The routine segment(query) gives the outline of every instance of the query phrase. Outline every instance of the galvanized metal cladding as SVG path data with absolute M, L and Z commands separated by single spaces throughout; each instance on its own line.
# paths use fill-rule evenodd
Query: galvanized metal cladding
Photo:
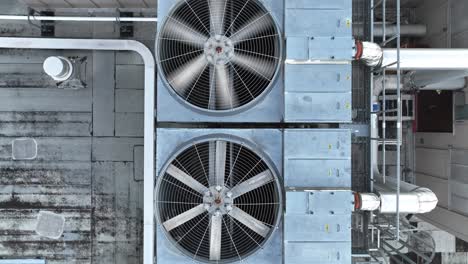
M 188 0 L 178 2 L 165 18 L 157 40 L 157 54 L 162 76 L 169 88 L 183 101 L 197 108 L 209 111 L 227 111 L 237 109 L 253 103 L 260 96 L 268 91 L 277 75 L 281 62 L 281 35 L 273 17 L 259 0 L 212 0 L 206 1 Z
M 242 261 L 248 256 L 261 249 L 275 230 L 281 217 L 281 188 L 279 179 L 273 167 L 260 155 L 253 150 L 244 142 L 238 142 L 222 138 L 220 139 L 209 139 L 198 142 L 187 143 L 186 147 L 166 164 L 165 170 L 160 174 L 156 189 L 157 214 L 163 229 L 167 236 L 187 257 L 204 262 L 227 262 Z

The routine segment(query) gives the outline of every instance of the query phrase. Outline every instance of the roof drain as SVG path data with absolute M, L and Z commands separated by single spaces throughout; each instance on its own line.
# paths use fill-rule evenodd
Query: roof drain
M 42 38 L 8 38 L 4 37 L 0 39 L 0 48 L 7 49 L 36 49 L 59 50 L 96 50 L 119 51 L 133 51 L 138 53 L 143 58 L 145 70 L 144 93 L 145 98 L 144 107 L 145 114 L 144 121 L 144 204 L 144 246 L 143 250 L 144 258 L 144 264 L 152 264 L 154 256 L 154 209 L 153 205 L 154 183 L 154 135 L 155 73 L 155 60 L 153 55 L 149 49 L 140 42 L 132 40 L 114 40 L 92 39 L 74 39 Z

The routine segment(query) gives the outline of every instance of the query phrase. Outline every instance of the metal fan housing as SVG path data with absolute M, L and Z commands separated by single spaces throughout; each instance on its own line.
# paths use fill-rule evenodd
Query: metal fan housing
M 281 122 L 283 118 L 283 75 L 282 71 L 283 39 L 282 29 L 284 8 L 282 1 L 268 1 L 252 0 L 244 2 L 255 3 L 260 11 L 265 13 L 266 23 L 253 22 L 259 27 L 265 27 L 264 35 L 277 35 L 275 45 L 271 46 L 274 41 L 261 40 L 265 36 L 261 37 L 257 44 L 246 42 L 239 48 L 236 37 L 248 38 L 249 35 L 227 33 L 217 34 L 217 26 L 208 27 L 207 14 L 201 14 L 193 7 L 195 12 L 191 14 L 192 18 L 181 23 L 192 23 L 198 30 L 202 30 L 203 36 L 198 36 L 171 18 L 183 5 L 186 13 L 191 11 L 186 5 L 196 2 L 208 3 L 211 1 L 197 0 L 170 0 L 160 2 L 158 8 L 158 17 L 162 20 L 158 25 L 158 36 L 156 40 L 156 54 L 158 65 L 158 96 L 157 108 L 165 111 L 159 111 L 157 118 L 159 122 L 229 122 L 234 123 L 249 122 L 262 123 Z M 192 44 L 182 43 L 171 44 L 168 39 L 183 37 L 189 38 L 199 46 L 194 48 Z M 249 62 L 249 56 L 255 56 L 262 59 L 255 68 Z M 236 22 L 232 30 L 241 30 L 242 22 Z M 230 17 L 231 21 L 235 21 L 235 13 L 226 15 Z M 229 21 L 224 23 L 224 30 L 229 30 Z M 213 97 L 213 91 L 209 91 L 210 84 L 217 88 L 211 88 L 217 94 Z M 261 52 L 258 47 L 269 47 L 273 47 Z M 174 23 L 185 30 L 171 29 L 175 27 Z M 183 51 L 171 51 L 173 46 L 182 50 Z M 186 74 L 180 69 L 185 67 L 189 69 Z M 242 8 L 244 1 L 237 1 Z M 255 19 L 255 13 L 251 12 L 251 16 Z M 166 33 L 168 26 L 171 34 Z M 202 20 L 204 24 L 195 24 Z M 268 60 L 276 61 L 272 65 Z M 237 11 L 243 10 L 237 6 Z M 193 89 L 193 84 L 199 85 Z M 226 0 L 229 4 L 233 0 Z M 249 26 L 248 21 L 243 21 Z
M 155 190 L 156 204 L 156 216 L 159 222 L 157 230 L 157 259 L 166 263 L 190 263 L 194 260 L 198 263 L 237 263 L 241 260 L 258 264 L 275 263 L 281 263 L 282 255 L 282 184 L 278 171 L 282 170 L 281 159 L 282 147 L 281 132 L 277 130 L 234 130 L 224 129 L 220 130 L 186 129 L 158 129 L 157 134 L 159 139 L 157 160 L 156 165 L 158 178 Z M 254 178 L 249 184 L 256 182 L 264 176 L 273 178 L 275 182 L 264 186 L 260 193 L 253 191 L 240 201 L 235 187 L 231 188 L 226 182 L 226 186 L 214 184 L 208 188 L 208 180 L 196 176 L 196 170 L 202 173 L 203 169 L 197 166 L 198 161 L 208 162 L 208 148 L 202 145 L 208 142 L 227 142 L 227 159 L 235 157 L 237 146 L 248 151 L 239 155 L 254 155 L 241 162 L 243 167 L 247 166 L 249 159 L 257 155 L 262 161 L 253 175 L 266 170 L 270 172 Z M 222 259 L 212 259 L 212 250 L 209 246 L 201 245 L 203 240 L 209 244 L 211 229 L 206 226 L 209 218 L 219 219 L 224 232 L 235 241 L 236 249 L 228 246 L 223 242 Z M 175 183 L 182 187 L 184 181 L 172 181 L 168 172 L 174 167 L 183 168 L 189 170 L 199 182 L 207 187 L 202 187 L 198 184 L 185 186 L 188 191 L 195 192 L 192 188 L 205 188 L 200 194 L 194 196 L 182 190 L 175 191 L 170 188 Z M 268 224 L 271 228 L 261 236 L 263 230 L 253 227 L 248 228 L 241 223 L 246 219 L 241 217 L 241 222 L 235 221 L 228 223 L 227 219 L 236 213 L 234 208 L 240 203 L 240 208 L 267 223 L 268 217 L 275 219 Z M 258 215 L 246 208 L 248 199 L 257 199 L 258 195 L 266 197 L 276 196 L 278 205 L 274 210 L 262 208 Z M 201 214 L 185 226 L 176 227 L 179 223 L 170 219 L 191 208 Z M 183 202 L 190 201 L 187 205 L 160 206 L 159 200 L 177 200 L 180 196 Z M 194 232 L 188 242 L 183 242 L 187 232 Z M 201 202 L 202 206 L 197 209 L 197 205 L 190 205 L 190 202 Z M 268 190 L 273 185 L 276 190 L 268 195 Z M 175 158 L 182 164 L 191 164 L 184 166 L 174 162 Z M 257 244 L 252 243 L 254 238 L 259 239 Z M 219 150 L 220 144 L 215 144 L 215 148 Z M 191 154 L 196 162 L 191 163 Z M 192 146 L 199 146 L 194 152 Z M 222 238 L 224 242 L 231 240 Z M 171 216 L 165 218 L 166 213 Z M 174 175 L 174 171 L 169 172 Z

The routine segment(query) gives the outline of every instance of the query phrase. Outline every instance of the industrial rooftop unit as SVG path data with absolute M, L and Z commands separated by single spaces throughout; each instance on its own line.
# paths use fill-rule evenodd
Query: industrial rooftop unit
M 0 2 L 0 263 L 141 263 L 145 264 L 228 263 L 285 264 L 466 263 L 468 251 L 468 151 L 466 79 L 468 75 L 467 3 L 454 0 L 83 0 L 8 0 Z

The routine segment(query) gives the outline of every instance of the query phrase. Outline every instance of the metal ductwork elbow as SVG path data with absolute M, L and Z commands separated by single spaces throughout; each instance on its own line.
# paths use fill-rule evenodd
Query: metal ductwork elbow
M 364 62 L 364 64 L 370 67 L 378 67 L 382 65 L 383 57 L 383 51 L 381 47 L 377 44 L 376 43 L 368 42 L 356 41 L 356 52 L 355 56 L 354 56 L 356 60 L 359 60 Z

